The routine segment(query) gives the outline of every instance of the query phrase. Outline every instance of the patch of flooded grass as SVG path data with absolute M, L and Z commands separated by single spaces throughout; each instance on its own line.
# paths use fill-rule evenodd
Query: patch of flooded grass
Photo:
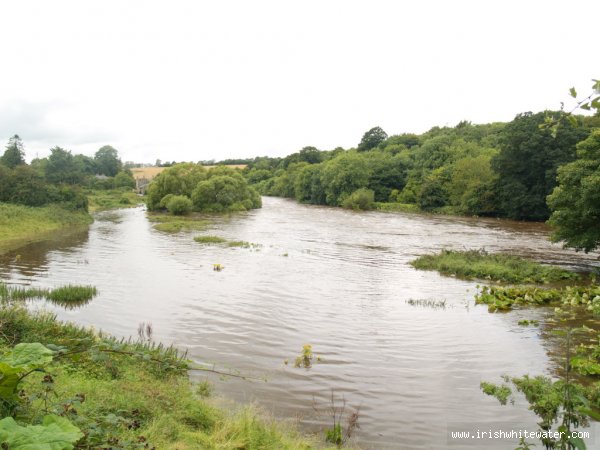
M 227 242 L 227 240 L 218 236 L 214 236 L 211 235 L 207 236 L 198 236 L 194 237 L 194 241 L 204 244 L 221 244 Z
M 405 302 L 412 306 L 429 308 L 436 309 L 446 309 L 446 300 L 424 299 L 410 299 Z
M 53 289 L 13 287 L 0 282 L 0 298 L 3 302 L 20 301 L 36 299 L 45 299 L 57 305 L 65 307 L 71 307 L 84 305 L 97 295 L 97 289 L 92 286 L 86 286 L 68 285 Z
M 445 275 L 457 276 L 468 279 L 484 279 L 496 281 L 516 283 L 548 283 L 563 280 L 576 280 L 580 278 L 578 274 L 553 266 L 543 265 L 539 263 L 504 253 L 489 253 L 484 250 L 456 251 L 449 250 L 444 250 L 436 255 L 423 255 L 410 263 L 414 268 L 422 270 L 435 270 Z

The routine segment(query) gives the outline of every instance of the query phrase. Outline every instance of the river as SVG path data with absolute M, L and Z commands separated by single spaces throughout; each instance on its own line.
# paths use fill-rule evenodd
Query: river
M 412 214 L 348 211 L 335 208 L 301 205 L 285 199 L 264 198 L 263 209 L 214 219 L 206 231 L 169 234 L 154 230 L 142 207 L 102 213 L 88 231 L 25 247 L 0 256 L 0 279 L 13 283 L 49 287 L 70 284 L 95 284 L 100 294 L 82 309 L 65 310 L 44 303 L 62 319 L 94 327 L 119 336 L 136 336 L 139 323 L 152 323 L 154 339 L 186 349 L 194 361 L 214 364 L 219 370 L 232 370 L 267 381 L 222 380 L 212 375 L 194 374 L 194 380 L 211 379 L 218 393 L 237 402 L 256 402 L 279 418 L 297 419 L 305 430 L 319 431 L 332 422 L 328 414 L 332 392 L 337 406 L 345 401 L 347 412 L 359 407 L 359 425 L 353 441 L 368 449 L 514 448 L 517 441 L 458 442 L 449 438 L 447 429 L 487 430 L 502 424 L 517 424 L 535 430 L 536 419 L 519 396 L 515 405 L 502 406 L 479 390 L 480 380 L 500 382 L 500 375 L 552 374 L 554 368 L 538 328 L 517 326 L 518 319 L 544 318 L 544 309 L 515 311 L 507 314 L 493 314 L 472 302 L 477 283 L 414 270 L 408 263 L 420 254 L 438 252 L 441 248 L 504 251 L 583 270 L 597 263 L 597 255 L 578 254 L 547 242 L 548 230 L 543 224 Z M 202 233 L 261 244 L 256 249 L 201 245 L 192 239 Z M 311 344 L 317 360 L 309 370 L 292 366 L 304 343 Z M 446 300 L 444 309 L 410 304 L 408 300 Z M 212 271 L 215 262 L 224 265 L 222 272 Z

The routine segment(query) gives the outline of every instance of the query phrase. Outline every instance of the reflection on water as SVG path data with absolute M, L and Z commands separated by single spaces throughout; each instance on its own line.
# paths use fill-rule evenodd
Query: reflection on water
M 140 322 L 152 323 L 155 339 L 187 349 L 192 358 L 200 362 L 214 362 L 250 375 L 267 376 L 268 382 L 216 381 L 217 390 L 239 401 L 256 401 L 279 416 L 299 418 L 306 428 L 320 430 L 330 419 L 316 416 L 313 405 L 328 405 L 332 390 L 350 406 L 360 406 L 358 442 L 366 448 L 447 448 L 446 428 L 449 421 L 488 425 L 500 422 L 517 422 L 535 428 L 536 418 L 526 410 L 525 401 L 505 408 L 479 391 L 480 380 L 497 381 L 500 374 L 550 373 L 551 364 L 537 329 L 518 327 L 516 315 L 488 313 L 485 306 L 473 306 L 476 283 L 413 270 L 407 263 L 417 256 L 444 248 L 507 251 L 541 260 L 589 270 L 598 256 L 577 254 L 547 242 L 548 231 L 544 225 L 496 220 L 380 213 L 358 213 L 332 208 L 300 205 L 283 199 L 265 198 L 263 209 L 217 219 L 205 233 L 263 245 L 257 249 L 204 246 L 192 240 L 199 232 L 187 232 L 171 235 L 153 230 L 142 209 L 123 210 L 93 224 L 88 235 L 76 242 L 48 244 L 43 252 L 33 247 L 18 250 L 21 260 L 2 259 L 0 279 L 39 285 L 94 284 L 100 295 L 83 308 L 66 312 L 47 304 L 62 318 L 93 326 L 120 336 L 135 335 Z M 322 360 L 307 371 L 284 364 L 285 359 L 292 361 L 307 342 Z M 411 299 L 445 300 L 445 308 L 416 307 L 406 302 Z M 507 448 L 506 442 L 488 442 L 485 448 Z M 543 310 L 531 310 L 526 318 L 543 317 Z M 212 271 L 213 264 L 223 264 L 224 271 Z

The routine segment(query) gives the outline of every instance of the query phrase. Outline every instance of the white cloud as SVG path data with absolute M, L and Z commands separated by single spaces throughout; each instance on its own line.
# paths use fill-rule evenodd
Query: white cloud
M 568 6 L 564 2 L 386 1 L 306 1 L 299 3 L 275 1 L 172 2 L 142 1 L 39 1 L 3 2 L 0 6 L 3 67 L 0 83 L 0 139 L 21 132 L 30 157 L 55 145 L 90 154 L 106 142 L 117 147 L 125 160 L 191 160 L 262 155 L 284 155 L 311 144 L 323 149 L 356 145 L 364 131 L 378 124 L 389 133 L 421 132 L 435 125 L 453 125 L 465 118 L 477 123 L 511 119 L 519 112 L 558 107 L 572 84 L 585 91 L 593 77 L 600 76 L 594 55 L 597 36 L 594 26 L 585 26 L 585 18 L 598 16 L 600 5 L 595 1 L 581 1 Z

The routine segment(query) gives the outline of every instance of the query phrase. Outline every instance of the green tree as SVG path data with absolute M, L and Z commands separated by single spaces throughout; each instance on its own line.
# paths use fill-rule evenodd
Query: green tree
M 519 115 L 505 127 L 501 141 L 500 151 L 492 160 L 492 167 L 499 177 L 496 186 L 500 214 L 510 218 L 522 220 L 547 220 L 550 212 L 546 203 L 546 198 L 556 186 L 556 176 L 558 167 L 575 159 L 575 145 L 589 134 L 589 130 L 579 127 L 574 127 L 568 122 L 561 123 L 559 134 L 554 138 L 550 130 L 539 128 L 545 122 L 545 112 L 533 114 L 529 112 Z
M 366 132 L 364 134 L 357 148 L 360 151 L 366 151 L 374 148 L 385 141 L 388 137 L 387 133 L 380 127 L 378 126 L 372 128 Z
M 249 187 L 246 181 L 239 173 L 235 173 L 228 175 L 222 175 L 217 173 L 205 181 L 200 181 L 192 193 L 192 201 L 196 210 L 200 211 L 217 212 L 242 211 L 261 207 L 261 200 L 259 195 L 253 188 Z
M 9 168 L 15 168 L 16 166 L 25 164 L 23 144 L 19 136 L 15 134 L 14 136 L 10 138 L 5 150 L 4 154 L 0 158 L 0 164 L 1 164 Z
M 207 177 L 207 170 L 200 165 L 191 163 L 181 163 L 164 170 L 153 180 L 148 189 L 147 196 L 147 203 L 148 209 L 153 210 L 161 208 L 161 201 L 167 194 L 191 196 L 193 191 L 199 182 L 204 181 Z M 217 170 L 218 168 L 212 169 Z
M 549 222 L 555 229 L 551 239 L 555 241 L 564 241 L 566 246 L 588 252 L 600 247 L 600 130 L 595 130 L 587 139 L 577 145 L 577 160 L 558 168 L 558 185 L 548 197 L 548 204 L 552 211 Z
M 45 166 L 45 174 L 48 182 L 56 184 L 60 183 L 75 184 L 80 184 L 84 177 L 83 168 L 80 161 L 75 159 L 71 152 L 63 149 L 57 146 L 51 149 L 51 153 Z
M 95 154 L 94 159 L 98 173 L 106 176 L 113 177 L 122 170 L 122 163 L 118 156 L 118 151 L 109 145 L 105 145 L 98 150 Z
M 369 166 L 365 160 L 360 154 L 353 151 L 349 151 L 340 155 L 333 159 L 325 163 L 322 175 L 322 179 L 327 205 L 339 206 L 345 198 L 355 191 L 360 188 L 367 187 L 371 174 Z

